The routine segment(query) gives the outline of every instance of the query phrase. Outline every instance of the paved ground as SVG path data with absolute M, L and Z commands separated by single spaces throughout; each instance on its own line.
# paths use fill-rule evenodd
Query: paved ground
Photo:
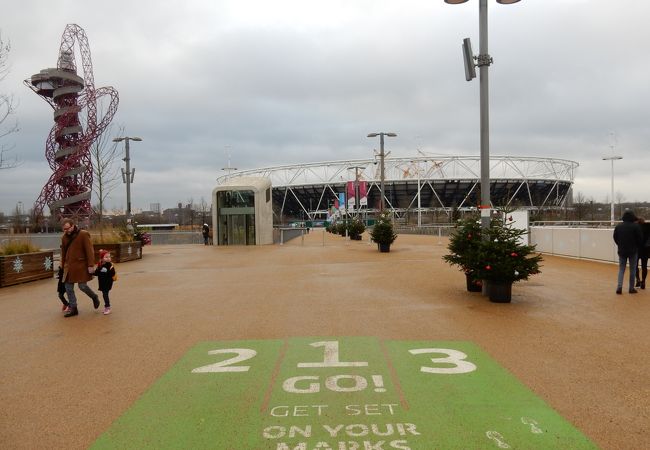
M 161 246 L 145 248 L 145 259 L 118 265 L 120 277 L 112 292 L 113 314 L 105 317 L 93 310 L 89 299 L 80 294 L 80 316 L 67 319 L 61 317 L 54 279 L 0 289 L 0 447 L 15 449 L 51 448 L 64 449 L 87 448 L 190 348 L 203 341 L 269 339 L 306 336 L 369 336 L 387 339 L 473 341 L 603 449 L 650 449 L 650 338 L 650 291 L 615 296 L 616 266 L 547 256 L 541 274 L 513 286 L 513 304 L 492 304 L 482 295 L 466 293 L 462 274 L 440 261 L 447 242 L 436 237 L 400 235 L 389 254 L 381 254 L 366 241 L 352 242 L 333 236 L 314 232 L 301 244 L 300 238 L 282 246 L 248 247 Z

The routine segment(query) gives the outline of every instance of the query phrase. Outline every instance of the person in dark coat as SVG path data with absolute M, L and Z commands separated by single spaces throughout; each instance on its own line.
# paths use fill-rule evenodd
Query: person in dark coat
M 617 251 L 619 258 L 619 265 L 618 280 L 616 294 L 621 294 L 622 290 L 624 274 L 627 262 L 629 261 L 630 272 L 629 275 L 629 294 L 636 294 L 637 292 L 634 285 L 639 247 L 643 244 L 643 238 L 640 226 L 635 222 L 637 219 L 633 212 L 627 210 L 622 217 L 622 222 L 615 227 L 613 234 L 613 239 L 617 246 Z
M 116 273 L 114 266 L 111 261 L 111 255 L 109 251 L 100 248 L 99 255 L 99 261 L 94 273 L 98 278 L 98 288 L 102 293 L 105 308 L 103 314 L 107 315 L 111 313 L 111 306 L 109 296 L 109 292 L 112 288 L 113 283 L 115 279 Z
M 638 218 L 638 223 L 641 227 L 643 238 L 643 242 L 639 249 L 639 257 L 640 267 L 637 268 L 636 279 L 636 287 L 639 287 L 644 290 L 648 271 L 648 258 L 650 255 L 650 222 L 646 222 L 643 218 Z
M 62 223 L 63 234 L 61 242 L 61 265 L 63 268 L 63 280 L 64 282 L 69 304 L 65 311 L 64 317 L 78 316 L 77 301 L 74 289 L 74 284 L 77 283 L 81 291 L 91 298 L 95 309 L 99 307 L 100 303 L 98 295 L 86 284 L 92 279 L 95 270 L 94 257 L 94 251 L 90 235 L 87 231 L 79 229 L 73 219 L 65 218 Z
M 65 312 L 69 304 L 65 296 L 66 291 L 65 289 L 65 285 L 63 281 L 63 267 L 59 266 L 57 278 L 58 278 L 57 289 L 58 296 L 63 305 L 62 310 Z
M 206 223 L 204 223 L 202 227 L 202 234 L 204 241 L 204 245 L 209 245 L 210 229 L 209 225 Z

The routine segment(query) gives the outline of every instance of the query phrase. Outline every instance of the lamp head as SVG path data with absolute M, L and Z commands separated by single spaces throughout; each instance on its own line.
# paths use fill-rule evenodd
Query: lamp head
M 469 0 L 444 0 L 446 3 L 451 4 L 461 4 L 466 2 Z M 512 4 L 517 2 L 521 0 L 495 0 L 498 2 L 496 3 L 505 4 Z
M 380 134 L 378 133 L 371 133 L 366 136 L 369 138 L 376 137 Z
M 139 137 L 133 137 L 131 138 L 130 139 L 130 140 L 135 141 L 141 141 L 143 140 Z
M 115 142 L 120 142 L 124 140 L 124 138 L 113 138 L 112 141 Z

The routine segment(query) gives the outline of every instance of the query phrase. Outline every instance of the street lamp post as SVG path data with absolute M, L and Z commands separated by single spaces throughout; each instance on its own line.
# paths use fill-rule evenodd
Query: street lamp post
M 386 132 L 381 132 L 377 133 L 371 133 L 366 136 L 369 138 L 380 136 L 380 214 L 383 214 L 384 208 L 384 182 L 385 176 L 384 167 L 384 160 L 385 156 L 384 147 L 384 136 L 392 137 L 396 137 L 398 135 L 396 133 Z
M 112 142 L 118 142 L 125 141 L 125 158 L 122 160 L 125 161 L 126 169 L 122 168 L 122 178 L 124 183 L 126 183 L 127 203 L 126 215 L 127 227 L 131 231 L 133 231 L 133 226 L 131 220 L 131 203 L 130 186 L 133 182 L 135 169 L 131 170 L 130 164 L 129 141 L 142 141 L 141 137 L 122 137 L 118 138 L 114 138 Z
M 480 150 L 481 194 L 481 227 L 484 229 L 489 228 L 491 215 L 490 184 L 489 166 L 490 162 L 489 155 L 489 91 L 488 72 L 489 66 L 493 61 L 488 52 L 488 25 L 487 0 L 479 0 L 479 54 L 477 58 L 477 64 L 479 68 L 480 84 Z M 467 2 L 469 0 L 443 0 L 447 3 L 452 4 L 459 4 Z M 520 0 L 497 0 L 498 3 L 505 4 L 513 4 Z
M 609 157 L 603 157 L 602 160 L 607 160 L 611 161 L 611 212 L 610 217 L 611 225 L 614 225 L 615 221 L 615 212 L 614 189 L 614 161 L 623 159 L 623 156 L 617 156 L 613 155 Z
M 417 181 L 417 198 L 418 220 L 418 227 L 421 227 L 421 180 L 420 167 L 419 162 L 428 162 L 428 160 L 418 161 L 413 160 L 412 163 L 416 165 Z
M 355 203 L 356 217 L 359 218 L 360 212 L 360 201 L 359 194 L 360 196 L 359 189 L 359 170 L 364 170 L 366 166 L 350 166 L 352 167 L 348 167 L 348 169 L 354 169 L 355 171 L 355 182 L 354 186 L 355 192 Z

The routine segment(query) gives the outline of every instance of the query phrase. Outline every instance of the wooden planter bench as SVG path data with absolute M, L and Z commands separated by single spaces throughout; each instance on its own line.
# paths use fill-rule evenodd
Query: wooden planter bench
M 99 251 L 102 249 L 109 251 L 111 253 L 112 261 L 118 263 L 134 260 L 142 258 L 142 243 L 138 240 L 133 242 L 125 242 L 110 244 L 93 244 L 95 252 L 95 262 L 99 261 Z
M 43 279 L 53 278 L 54 274 L 54 262 L 53 251 L 39 252 L 0 256 L 0 287 L 8 286 L 36 280 Z

